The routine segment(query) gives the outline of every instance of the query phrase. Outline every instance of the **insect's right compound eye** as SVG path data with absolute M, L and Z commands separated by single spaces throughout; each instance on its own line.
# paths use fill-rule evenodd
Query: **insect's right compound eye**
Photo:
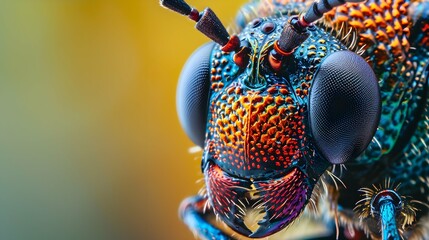
M 209 90 L 210 88 L 210 60 L 212 51 L 215 44 L 213 43 L 208 43 L 196 50 L 187 61 L 181 73 L 177 89 L 176 106 L 180 122 L 184 130 L 190 139 L 196 144 L 201 147 L 204 145 L 208 105 Z
M 342 164 L 357 157 L 368 146 L 374 135 L 379 122 L 381 111 L 381 105 L 380 90 L 378 84 L 378 79 L 370 66 L 363 58 L 351 51 L 339 51 L 326 56 L 314 78 L 312 88 L 310 92 L 309 109 L 310 128 L 317 146 L 327 160 L 333 164 Z

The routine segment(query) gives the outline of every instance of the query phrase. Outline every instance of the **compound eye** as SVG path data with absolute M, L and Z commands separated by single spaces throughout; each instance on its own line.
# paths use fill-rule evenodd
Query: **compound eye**
M 208 43 L 196 50 L 187 61 L 180 75 L 176 96 L 176 106 L 180 122 L 184 130 L 188 136 L 193 142 L 203 148 L 205 137 L 206 122 L 208 105 L 208 97 L 210 85 L 210 61 L 211 53 L 215 43 Z
M 372 69 L 363 58 L 350 51 L 340 51 L 331 54 L 323 61 L 314 79 L 313 85 L 310 91 L 309 116 L 311 131 L 317 147 L 321 151 L 323 156 L 332 164 L 340 164 L 357 157 L 367 147 L 375 133 L 379 122 L 381 106 L 380 93 L 377 78 Z

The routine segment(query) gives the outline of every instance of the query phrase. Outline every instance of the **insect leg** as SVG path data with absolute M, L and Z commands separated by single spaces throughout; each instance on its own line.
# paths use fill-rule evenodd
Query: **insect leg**
M 210 223 L 205 215 L 209 215 L 208 211 L 205 213 L 204 209 L 206 202 L 208 199 L 198 195 L 186 199 L 182 202 L 179 210 L 180 216 L 184 222 L 191 230 L 197 236 L 202 239 L 213 240 L 233 240 L 233 238 L 227 235 Z
M 397 210 L 401 209 L 403 204 L 401 198 L 395 191 L 391 190 L 383 190 L 376 195 L 375 195 L 371 202 L 371 210 L 374 215 L 380 218 L 382 234 L 382 240 L 400 240 L 401 238 L 398 229 L 396 221 L 396 216 Z
M 394 204 L 390 201 L 386 201 L 380 205 L 380 211 L 382 230 L 382 238 L 385 239 L 399 240 L 401 239 L 396 225 L 395 215 Z

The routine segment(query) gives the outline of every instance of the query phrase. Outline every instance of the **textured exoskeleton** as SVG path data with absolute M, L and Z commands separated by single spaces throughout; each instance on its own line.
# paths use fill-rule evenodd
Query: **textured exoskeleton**
M 293 224 L 300 225 L 299 219 L 310 218 L 325 224 L 329 231 L 326 238 L 359 239 L 429 239 L 429 104 L 427 82 L 429 74 L 429 1 L 385 0 L 350 1 L 336 0 L 304 1 L 282 0 L 251 1 L 240 10 L 233 28 L 236 35 L 230 36 L 212 11 L 207 9 L 200 13 L 181 0 L 162 0 L 161 4 L 187 16 L 197 22 L 197 28 L 214 41 L 199 48 L 186 63 L 179 81 L 177 103 L 180 121 L 190 138 L 203 149 L 202 163 L 205 185 L 201 194 L 185 200 L 180 209 L 181 217 L 196 235 L 204 239 L 238 239 L 277 236 L 289 239 L 287 233 L 277 233 Z

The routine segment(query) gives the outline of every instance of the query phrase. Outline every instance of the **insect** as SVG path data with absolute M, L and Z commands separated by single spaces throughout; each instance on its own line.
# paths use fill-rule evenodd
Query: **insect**
M 274 235 L 307 215 L 336 225 L 335 237 L 355 239 L 429 239 L 429 157 L 428 153 L 429 135 L 428 81 L 429 69 L 429 1 L 385 0 L 326 0 L 314 1 L 275 0 L 251 1 L 240 10 L 236 20 L 235 35 L 230 35 L 212 10 L 208 8 L 201 12 L 192 8 L 182 0 L 161 0 L 161 5 L 188 17 L 196 22 L 196 28 L 214 41 L 196 50 L 185 65 L 179 81 L 177 100 L 179 118 L 188 136 L 203 149 L 201 168 L 204 175 L 205 186 L 201 194 L 185 200 L 180 209 L 182 219 L 196 235 L 204 239 L 221 239 L 260 238 Z M 235 233 L 226 233 L 222 221 Z

